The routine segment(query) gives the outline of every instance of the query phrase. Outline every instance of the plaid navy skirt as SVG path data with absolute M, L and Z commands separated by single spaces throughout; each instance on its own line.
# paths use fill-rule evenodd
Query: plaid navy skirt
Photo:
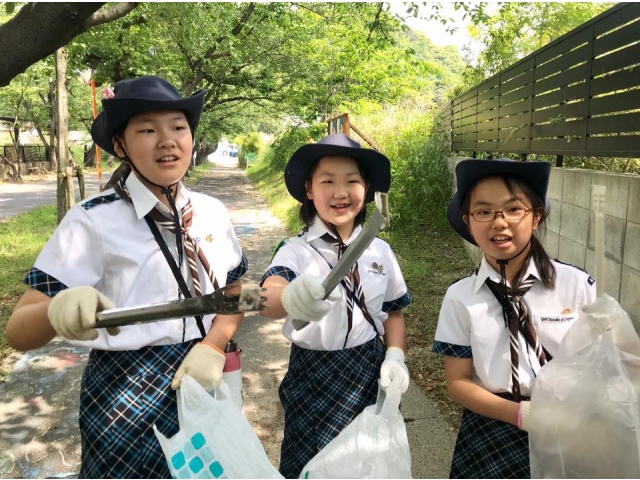
M 450 478 L 515 478 L 526 479 L 530 478 L 529 441 L 528 433 L 511 424 L 484 416 L 471 411 L 465 408 L 453 455 Z M 495 395 L 512 400 L 512 395 L 507 393 L 501 393 Z M 522 400 L 530 400 L 523 396 Z
M 284 409 L 285 428 L 281 451 L 280 472 L 285 478 L 298 478 L 305 465 L 327 444 L 335 437 L 358 415 L 368 406 L 376 403 L 380 370 L 385 354 L 385 345 L 377 335 L 374 339 L 362 345 L 344 350 L 330 351 L 320 351 L 304 349 L 293 344 L 291 350 L 289 368 L 279 388 L 279 396 Z
M 154 423 L 164 435 L 171 437 L 179 431 L 176 394 L 170 386 L 174 373 L 189 350 L 198 341 L 189 341 L 181 344 L 145 347 L 139 350 L 125 351 L 92 350 L 82 378 L 79 422 L 81 434 L 82 462 L 79 478 L 171 478 L 165 457 L 152 428 Z

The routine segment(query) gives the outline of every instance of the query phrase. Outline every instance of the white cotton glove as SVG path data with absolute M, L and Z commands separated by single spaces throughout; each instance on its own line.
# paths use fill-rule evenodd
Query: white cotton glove
M 530 422 L 530 401 L 521 401 L 519 405 L 517 421 L 517 425 L 520 429 L 528 432 L 530 425 L 529 420 Z
M 225 354 L 212 344 L 205 342 L 200 342 L 194 346 L 184 359 L 175 374 L 170 387 L 174 390 L 179 388 L 184 375 L 188 374 L 202 386 L 208 392 L 213 391 L 220 383 L 223 377 L 223 370 L 226 359 Z
M 47 313 L 50 322 L 57 333 L 65 339 L 74 340 L 95 340 L 98 336 L 98 331 L 94 328 L 96 321 L 96 313 L 110 309 L 115 308 L 114 304 L 106 297 L 93 287 L 87 286 L 79 286 L 64 290 L 55 295 L 49 304 Z M 121 329 L 113 327 L 106 330 L 111 335 L 117 335 Z
M 404 394 L 409 387 L 410 377 L 407 367 L 404 361 L 405 358 L 403 350 L 397 347 L 391 347 L 386 350 L 385 359 L 381 365 L 379 385 L 384 391 L 390 385 L 393 380 L 399 380 L 400 382 L 402 395 Z
M 338 287 L 328 295 L 326 300 L 323 299 L 325 292 L 322 282 L 319 278 L 308 274 L 305 274 L 298 277 L 285 287 L 282 296 L 282 302 L 287 313 L 295 319 L 312 322 L 321 320 L 329 311 L 331 307 L 331 303 L 341 298 L 341 294 Z

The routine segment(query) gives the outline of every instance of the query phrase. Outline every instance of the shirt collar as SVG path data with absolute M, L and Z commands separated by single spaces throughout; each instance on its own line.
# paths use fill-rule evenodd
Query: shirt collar
M 476 276 L 476 281 L 474 287 L 474 293 L 477 293 L 484 283 L 487 278 L 497 283 L 501 282 L 500 273 L 495 270 L 489 263 L 484 253 Z M 534 261 L 530 259 L 524 275 L 522 278 L 526 278 L 530 275 L 533 275 L 536 279 L 540 280 L 540 276 Z M 508 281 L 506 285 L 510 286 Z
M 125 183 L 129 195 L 137 215 L 138 219 L 142 219 L 146 215 L 156 206 L 163 212 L 172 214 L 168 208 L 147 188 L 133 171 L 129 175 Z M 188 201 L 188 190 L 181 182 L 172 188 L 180 186 L 178 194 L 175 200 L 176 206 L 180 211 Z
M 333 232 L 331 232 L 324 222 L 316 215 L 316 216 L 313 222 L 309 227 L 306 236 L 307 243 L 315 239 L 319 238 L 323 235 L 327 233 L 333 236 L 335 236 Z M 362 229 L 362 226 L 358 225 L 354 229 L 351 235 L 344 243 L 348 245 L 354 240 Z

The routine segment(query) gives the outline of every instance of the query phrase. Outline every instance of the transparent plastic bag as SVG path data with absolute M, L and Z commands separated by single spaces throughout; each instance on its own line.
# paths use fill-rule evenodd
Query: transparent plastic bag
M 628 315 L 612 297 L 604 295 L 583 309 L 581 316 L 566 334 L 554 359 L 541 369 L 532 392 L 529 435 L 532 478 L 640 478 L 640 420 L 638 399 L 640 395 L 640 340 Z
M 393 381 L 386 391 L 379 390 L 376 404 L 368 407 L 359 415 L 314 457 L 307 464 L 302 470 L 300 478 L 411 478 L 411 458 L 404 420 L 399 410 L 401 394 L 399 382 Z
M 228 386 L 223 382 L 216 388 L 214 397 L 188 375 L 184 375 L 177 393 L 178 412 L 180 429 L 178 433 L 171 438 L 167 438 L 154 426 L 154 431 L 161 445 L 173 478 L 283 478 L 269 460 L 260 441 L 248 421 L 242 414 L 241 409 L 233 400 Z

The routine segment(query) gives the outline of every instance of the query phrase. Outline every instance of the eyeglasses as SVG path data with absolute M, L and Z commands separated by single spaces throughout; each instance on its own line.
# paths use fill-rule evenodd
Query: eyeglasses
M 489 222 L 494 220 L 499 213 L 505 221 L 510 222 L 518 221 L 524 218 L 532 209 L 531 208 L 527 209 L 520 207 L 509 207 L 509 208 L 497 211 L 492 209 L 479 209 L 469 214 L 478 222 Z

